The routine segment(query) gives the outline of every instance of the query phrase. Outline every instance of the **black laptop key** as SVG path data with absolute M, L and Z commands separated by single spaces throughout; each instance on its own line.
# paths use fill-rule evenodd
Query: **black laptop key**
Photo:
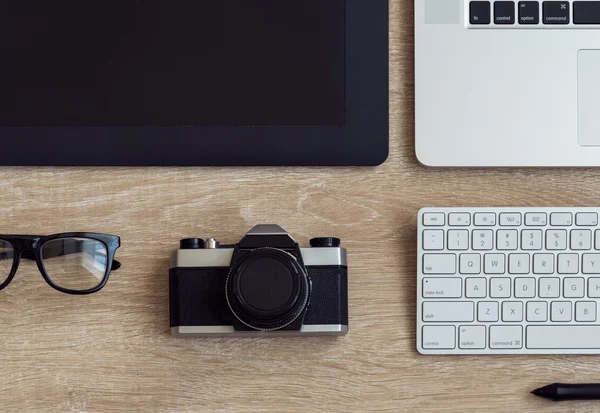
M 518 11 L 519 9 L 518 18 L 519 24 L 539 24 L 539 1 L 522 1 L 518 3 Z
M 568 1 L 544 1 L 543 4 L 543 18 L 542 20 L 544 24 L 550 25 L 569 24 L 570 20 L 570 5 Z
M 496 1 L 494 4 L 494 24 L 515 24 L 515 3 L 512 1 Z
M 470 1 L 470 23 L 474 25 L 487 25 L 491 23 L 491 5 L 489 1 Z
M 573 24 L 585 24 L 596 25 L 600 24 L 600 1 L 575 1 L 573 4 Z

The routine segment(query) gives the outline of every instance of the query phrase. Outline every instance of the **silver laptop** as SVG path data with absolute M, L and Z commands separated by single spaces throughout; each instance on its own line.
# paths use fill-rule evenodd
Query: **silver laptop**
M 504 167 L 513 166 L 600 166 L 600 1 L 515 1 L 415 0 L 416 106 L 416 154 L 421 163 L 430 166 Z

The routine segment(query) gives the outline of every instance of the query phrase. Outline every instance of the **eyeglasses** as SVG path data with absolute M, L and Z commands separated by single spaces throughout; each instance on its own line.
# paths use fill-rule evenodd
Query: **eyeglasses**
M 111 271 L 120 268 L 121 264 L 114 259 L 115 252 L 120 246 L 120 240 L 118 236 L 90 233 L 65 233 L 47 236 L 19 235 L 0 235 L 0 291 L 8 286 L 16 274 L 21 258 L 36 261 L 39 270 L 47 283 L 56 290 L 70 294 L 90 294 L 98 291 L 106 285 Z

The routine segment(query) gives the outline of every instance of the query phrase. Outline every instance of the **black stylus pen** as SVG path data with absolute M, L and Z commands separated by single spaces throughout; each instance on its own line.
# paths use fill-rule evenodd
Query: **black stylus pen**
M 532 394 L 545 398 L 555 400 L 553 401 L 574 400 L 600 400 L 600 384 L 569 384 L 555 383 L 532 391 Z

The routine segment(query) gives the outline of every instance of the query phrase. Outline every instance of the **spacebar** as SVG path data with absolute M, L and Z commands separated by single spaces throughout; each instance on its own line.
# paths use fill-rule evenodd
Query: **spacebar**
M 600 1 L 575 1 L 573 4 L 573 24 L 584 24 L 595 25 L 600 24 Z
M 529 349 L 600 349 L 600 326 L 595 325 L 593 326 L 568 326 L 553 325 L 549 326 L 528 326 L 526 332 L 526 347 Z

